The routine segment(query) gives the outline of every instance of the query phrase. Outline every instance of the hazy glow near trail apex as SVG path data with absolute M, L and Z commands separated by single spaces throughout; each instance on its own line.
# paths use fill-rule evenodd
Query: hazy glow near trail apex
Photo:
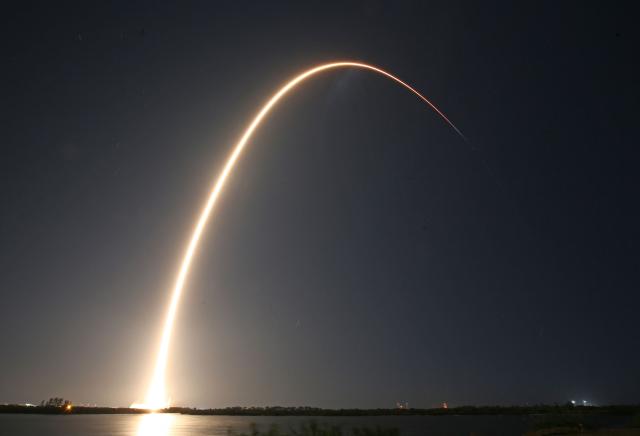
M 174 286 L 163 329 L 155 368 L 144 404 L 134 404 L 133 407 L 155 410 L 168 407 L 170 403 L 166 393 L 165 378 L 171 336 L 178 306 L 193 257 L 205 226 L 220 193 L 224 187 L 226 181 L 240 155 L 254 132 L 271 110 L 285 95 L 299 84 L 308 78 L 324 71 L 337 68 L 357 68 L 369 70 L 382 75 L 396 82 L 412 92 L 434 110 L 460 137 L 465 138 L 458 128 L 433 104 L 429 100 L 408 84 L 391 74 L 377 67 L 363 63 L 346 61 L 324 64 L 310 69 L 294 77 L 275 93 L 260 110 L 248 126 L 232 151 L 213 187 L 206 203 L 201 212 L 184 255 Z

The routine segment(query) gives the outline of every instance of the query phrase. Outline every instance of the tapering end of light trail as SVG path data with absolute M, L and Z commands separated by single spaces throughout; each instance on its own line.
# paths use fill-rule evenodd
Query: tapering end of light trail
M 344 61 L 320 64 L 297 75 L 288 81 L 268 99 L 246 128 L 239 140 L 234 146 L 203 207 L 192 233 L 172 290 L 170 302 L 165 319 L 161 337 L 160 345 L 152 378 L 144 403 L 134 404 L 130 407 L 152 410 L 157 410 L 169 407 L 170 403 L 166 394 L 165 381 L 165 372 L 167 365 L 170 341 L 176 314 L 181 295 L 186 281 L 193 257 L 198 246 L 201 236 L 218 197 L 243 150 L 252 136 L 263 120 L 280 100 L 298 85 L 307 79 L 325 71 L 341 68 L 356 68 L 372 71 L 394 81 L 410 91 L 430 107 L 467 143 L 466 138 L 444 113 L 437 108 L 431 101 L 407 83 L 397 77 L 378 67 L 360 62 Z

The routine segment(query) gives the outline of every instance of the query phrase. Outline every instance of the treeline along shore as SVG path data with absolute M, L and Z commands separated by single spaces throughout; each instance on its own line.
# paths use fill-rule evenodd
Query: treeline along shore
M 567 405 L 535 405 L 533 406 L 467 406 L 443 408 L 422 409 L 418 408 L 366 409 L 327 409 L 311 407 L 233 407 L 210 409 L 203 409 L 180 407 L 172 407 L 158 411 L 164 413 L 174 413 L 192 415 L 249 416 L 400 416 L 414 416 L 421 415 L 425 416 L 464 415 L 530 415 L 553 414 L 609 415 L 628 416 L 640 413 L 640 405 L 579 406 Z M 95 407 L 75 406 L 67 407 L 33 406 L 6 404 L 0 406 L 0 413 L 47 414 L 135 414 L 148 413 L 148 410 L 122 407 Z

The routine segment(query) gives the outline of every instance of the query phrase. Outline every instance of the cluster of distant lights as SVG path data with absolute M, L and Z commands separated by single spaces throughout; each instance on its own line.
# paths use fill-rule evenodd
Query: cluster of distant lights
M 587 400 L 582 400 L 581 405 L 584 406 L 589 406 L 594 404 L 590 404 Z M 579 405 L 579 403 L 574 400 L 572 400 L 570 401 L 573 406 Z

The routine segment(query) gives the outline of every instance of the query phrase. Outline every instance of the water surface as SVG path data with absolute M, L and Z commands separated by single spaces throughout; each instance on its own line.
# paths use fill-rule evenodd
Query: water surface
M 281 430 L 298 427 L 301 423 L 308 422 L 313 418 L 303 417 L 194 416 L 170 414 L 150 415 L 43 415 L 8 414 L 0 416 L 0 436 L 108 436 L 226 436 L 229 429 L 239 432 L 248 432 L 250 423 L 256 423 L 261 428 L 265 429 L 272 424 L 277 424 Z M 538 417 L 531 416 L 381 416 L 379 417 L 318 417 L 313 419 L 318 422 L 341 426 L 345 429 L 358 426 L 393 428 L 399 429 L 401 436 L 481 436 L 485 435 L 504 436 L 521 435 L 530 429 Z M 620 419 L 601 417 L 587 417 L 591 420 L 598 420 L 603 425 L 619 425 Z

